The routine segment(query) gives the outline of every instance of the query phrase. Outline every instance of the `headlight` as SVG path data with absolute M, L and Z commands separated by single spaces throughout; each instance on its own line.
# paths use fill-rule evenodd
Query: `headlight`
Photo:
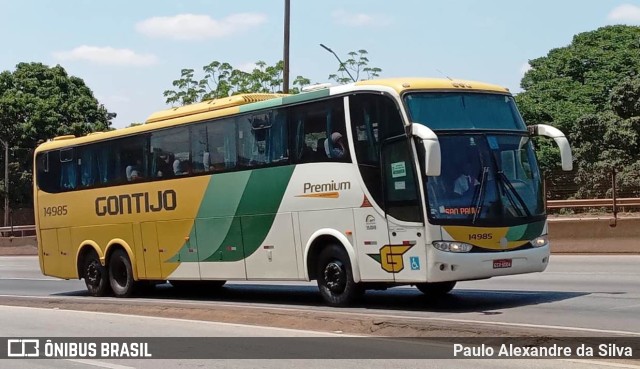
M 473 246 L 469 244 L 461 242 L 449 241 L 434 241 L 433 244 L 435 248 L 441 251 L 447 252 L 460 253 L 466 253 L 472 250 Z
M 548 238 L 545 234 L 545 236 L 541 236 L 531 241 L 531 245 L 536 248 L 546 246 L 548 243 Z

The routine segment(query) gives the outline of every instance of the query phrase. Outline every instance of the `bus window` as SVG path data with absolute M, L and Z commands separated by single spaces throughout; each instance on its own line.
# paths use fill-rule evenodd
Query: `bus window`
M 304 106 L 300 106 L 293 109 L 293 123 L 295 127 L 297 162 L 302 163 L 333 161 L 350 161 L 345 125 L 343 98 L 336 98 Z
M 386 138 L 402 135 L 405 131 L 398 109 L 393 100 L 388 97 L 377 94 L 358 94 L 349 98 L 352 130 L 352 135 L 354 139 L 354 146 L 360 172 L 371 195 L 378 204 L 383 207 L 382 198 L 380 163 L 380 142 Z
M 37 184 L 39 189 L 46 192 L 53 193 L 60 192 L 61 189 L 60 184 L 60 170 L 61 166 L 59 154 L 59 151 L 53 151 L 49 152 L 38 154 L 36 161 L 37 169 Z
M 60 161 L 61 165 L 60 182 L 60 189 L 64 191 L 67 190 L 72 190 L 76 188 L 77 184 L 77 170 L 78 168 L 76 160 L 75 162 L 74 149 L 72 148 L 70 149 L 66 149 L 60 150 Z
M 150 139 L 151 169 L 151 173 L 154 178 L 163 178 L 190 174 L 192 170 L 189 136 L 189 127 L 178 127 L 159 131 L 152 133 Z
M 191 130 L 192 160 L 194 173 L 223 171 L 236 168 L 236 153 L 235 128 L 234 119 L 225 119 L 196 125 Z
M 263 112 L 242 116 L 237 118 L 238 128 L 238 154 L 239 164 L 244 167 L 250 167 L 267 165 L 272 164 L 285 164 L 289 162 L 288 147 L 288 138 L 286 112 L 283 108 L 275 111 Z
M 112 148 L 107 144 L 101 144 L 97 145 L 92 145 L 79 148 L 80 154 L 80 177 L 81 187 L 89 187 L 103 185 L 111 183 L 117 179 L 114 168 L 114 157 Z

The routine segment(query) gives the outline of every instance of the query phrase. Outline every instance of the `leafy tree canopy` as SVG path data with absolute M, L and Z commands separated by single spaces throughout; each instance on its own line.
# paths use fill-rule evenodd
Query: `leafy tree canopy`
M 381 68 L 369 66 L 369 60 L 367 56 L 368 54 L 367 50 L 362 49 L 357 51 L 352 51 L 348 53 L 349 58 L 345 60 L 342 64 L 340 64 L 336 74 L 330 74 L 328 77 L 329 80 L 334 80 L 339 83 L 344 84 L 354 82 L 351 77 L 357 81 L 359 81 L 364 75 L 368 80 L 379 76 L 382 71 Z
M 617 172 L 617 185 L 620 191 L 634 197 L 640 196 L 640 110 L 637 105 L 640 100 L 640 77 L 623 81 L 613 89 L 610 99 L 610 108 L 600 113 L 585 115 L 577 120 L 574 132 L 571 136 L 575 149 L 574 153 L 577 163 L 576 181 L 579 186 L 577 197 L 592 198 L 610 194 L 611 181 L 610 176 L 613 171 Z
M 516 97 L 525 120 L 530 124 L 544 123 L 553 125 L 567 133 L 573 133 L 577 119 L 586 114 L 602 112 L 609 109 L 609 98 L 613 88 L 626 78 L 637 76 L 640 72 L 640 27 L 618 25 L 601 28 L 597 30 L 576 35 L 569 46 L 550 50 L 549 55 L 529 61 L 531 68 L 524 76 L 520 84 L 524 91 Z
M 68 75 L 64 68 L 60 66 L 49 67 L 40 63 L 19 63 L 14 71 L 4 71 L 0 73 L 0 136 L 10 144 L 10 200 L 15 204 L 30 204 L 32 152 L 39 142 L 61 135 L 71 134 L 82 135 L 95 131 L 109 130 L 115 114 L 108 112 L 104 106 L 98 102 L 91 91 L 80 78 Z
M 202 68 L 204 74 L 202 78 L 195 78 L 195 69 L 182 69 L 180 78 L 173 81 L 174 90 L 166 90 L 164 94 L 167 104 L 176 105 L 186 105 L 206 100 L 219 98 L 242 93 L 274 93 L 282 91 L 284 63 L 280 61 L 271 66 L 263 61 L 256 62 L 255 67 L 250 73 L 237 69 L 225 62 L 214 61 Z M 293 82 L 293 88 L 289 91 L 296 94 L 305 86 L 310 84 L 310 80 L 298 75 Z
M 206 100 L 219 98 L 242 93 L 275 93 L 283 91 L 283 73 L 284 65 L 283 61 L 279 61 L 272 66 L 263 61 L 255 62 L 255 68 L 250 72 L 240 70 L 225 62 L 215 61 L 202 67 L 203 74 L 201 78 L 196 77 L 195 69 L 184 68 L 181 72 L 180 78 L 173 81 L 173 88 L 163 92 L 167 104 L 176 105 L 186 105 Z M 348 58 L 338 68 L 338 73 L 329 75 L 328 79 L 344 84 L 352 82 L 347 72 L 348 70 L 357 81 L 366 76 L 367 79 L 377 77 L 382 70 L 376 67 L 370 67 L 367 51 L 363 49 L 348 53 Z M 293 81 L 289 92 L 294 94 L 298 93 L 306 86 L 311 84 L 310 79 L 298 75 Z
M 569 137 L 574 151 L 578 190 L 576 195 L 580 197 L 604 196 L 610 186 L 610 174 L 613 169 L 619 172 L 619 184 L 624 183 L 629 191 L 633 185 L 640 191 L 640 182 L 632 174 L 631 167 L 637 174 L 640 167 L 638 147 L 639 134 L 637 120 L 640 115 L 640 27 L 617 25 L 605 27 L 576 35 L 570 45 L 552 50 L 545 56 L 529 61 L 531 68 L 522 79 L 521 86 L 524 91 L 516 96 L 522 115 L 528 124 L 548 124 L 558 127 Z M 548 140 L 538 140 L 538 154 L 542 168 L 547 175 L 559 168 L 559 153 Z

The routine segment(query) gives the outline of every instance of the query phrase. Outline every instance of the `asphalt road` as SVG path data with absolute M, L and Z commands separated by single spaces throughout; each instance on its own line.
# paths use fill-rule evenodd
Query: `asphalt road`
M 553 256 L 548 270 L 542 273 L 495 278 L 487 280 L 459 283 L 451 295 L 441 299 L 430 300 L 413 288 L 396 288 L 385 291 L 368 291 L 366 297 L 359 305 L 350 308 L 338 309 L 323 306 L 314 283 L 283 283 L 273 284 L 250 282 L 231 282 L 216 296 L 185 296 L 177 293 L 167 285 L 158 287 L 152 294 L 133 300 L 143 303 L 170 305 L 174 303 L 188 303 L 209 305 L 246 306 L 270 309 L 291 309 L 309 311 L 337 311 L 341 313 L 387 317 L 402 317 L 456 323 L 472 322 L 489 326 L 555 328 L 566 329 L 569 336 L 572 331 L 600 335 L 627 334 L 640 336 L 640 256 L 633 255 L 607 256 Z M 82 281 L 74 280 L 67 281 L 41 276 L 35 257 L 0 257 L 0 295 L 31 296 L 51 296 L 96 301 L 87 295 Z
M 272 347 L 270 342 L 288 337 L 295 337 L 294 344 L 304 347 L 306 339 L 316 339 L 329 346 L 341 344 L 342 340 L 335 342 L 337 334 L 230 324 L 103 313 L 70 311 L 35 308 L 0 306 L 0 324 L 3 328 L 3 336 L 16 337 L 40 337 L 44 336 L 79 337 L 95 336 L 94 329 L 99 329 L 103 338 L 108 341 L 110 337 L 226 337 L 214 342 L 217 346 L 211 350 L 246 352 L 250 358 L 252 351 L 261 346 Z M 183 368 L 273 368 L 284 369 L 304 367 L 309 368 L 425 368 L 471 368 L 475 369 L 528 368 L 574 369 L 611 367 L 616 368 L 640 368 L 631 364 L 586 360 L 559 360 L 555 359 L 539 360 L 492 360 L 373 360 L 268 360 L 246 359 L 239 360 L 217 359 L 162 360 L 146 359 L 111 359 L 105 358 L 73 359 L 41 360 L 17 359 L 0 361 L 0 366 L 18 369 L 29 368 L 107 368 L 118 369 L 141 368 L 161 369 L 178 367 Z M 369 342 L 358 341 L 350 343 L 353 348 L 377 357 L 381 352 L 402 349 L 396 341 L 376 338 L 377 344 L 373 345 Z M 255 337 L 252 345 L 243 345 L 242 337 Z M 413 345 L 422 345 L 427 349 L 439 349 L 419 342 Z M 168 345 L 173 345 L 172 340 L 166 341 Z

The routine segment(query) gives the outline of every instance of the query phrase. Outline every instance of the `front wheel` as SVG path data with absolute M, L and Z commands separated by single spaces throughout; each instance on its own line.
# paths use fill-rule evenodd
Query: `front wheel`
M 109 281 L 107 269 L 100 263 L 99 257 L 96 251 L 92 249 L 86 254 L 84 258 L 82 271 L 86 286 L 88 291 L 91 296 L 98 297 L 105 296 L 109 291 Z
M 416 285 L 417 288 L 423 293 L 428 296 L 441 296 L 445 295 L 451 291 L 455 287 L 456 283 L 455 281 L 450 281 L 446 282 L 422 283 Z
M 109 281 L 112 289 L 116 297 L 128 297 L 133 294 L 135 282 L 133 276 L 132 266 L 127 253 L 121 249 L 116 249 L 111 255 L 109 262 Z
M 321 252 L 318 260 L 317 281 L 321 296 L 331 306 L 345 306 L 349 304 L 364 293 L 362 286 L 354 282 L 350 260 L 344 248 L 336 245 L 331 245 Z

